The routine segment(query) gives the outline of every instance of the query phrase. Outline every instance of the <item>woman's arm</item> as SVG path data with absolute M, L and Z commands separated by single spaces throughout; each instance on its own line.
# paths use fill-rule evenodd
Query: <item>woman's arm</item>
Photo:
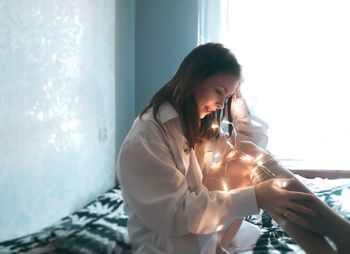
M 236 97 L 232 100 L 231 111 L 234 117 L 234 123 L 236 134 L 235 143 L 242 141 L 250 141 L 259 146 L 263 148 L 266 148 L 268 141 L 267 131 L 269 127 L 267 123 L 256 116 L 252 115 L 249 110 L 246 102 L 244 98 L 241 93 L 240 88 L 236 92 Z
M 234 123 L 225 122 L 234 126 L 234 132 L 229 138 L 228 133 L 220 132 L 219 137 L 210 140 L 205 143 L 200 145 L 196 152 L 198 156 L 203 172 L 204 177 L 203 182 L 209 189 L 214 190 L 223 189 L 223 184 L 222 179 L 225 178 L 228 180 L 227 185 L 228 189 L 235 189 L 239 187 L 251 186 L 250 175 L 250 168 L 246 166 L 246 162 L 239 159 L 237 160 L 232 160 L 236 155 L 234 146 L 241 141 L 249 141 L 261 147 L 266 147 L 268 140 L 267 132 L 268 124 L 258 118 L 251 115 L 245 100 L 242 96 L 239 88 L 236 92 L 236 96 L 232 101 L 230 110 L 234 118 Z M 225 176 L 225 167 L 238 169 L 229 171 L 230 175 L 229 177 Z M 255 125 L 251 119 L 251 118 L 259 119 Z M 213 165 L 217 162 L 215 166 Z
M 209 191 L 199 182 L 199 189 L 191 189 L 189 179 L 195 179 L 195 177 L 188 178 L 189 174 L 196 174 L 201 177 L 201 170 L 192 150 L 189 155 L 189 164 L 186 172 L 181 172 L 177 167 L 170 149 L 156 133 L 146 134 L 142 133 L 131 140 L 123 144 L 118 162 L 118 176 L 126 202 L 144 224 L 149 228 L 160 233 L 175 236 L 179 236 L 191 233 L 196 234 L 208 234 L 219 231 L 226 227 L 236 218 L 258 213 L 258 209 L 256 205 L 254 187 L 250 187 L 228 192 L 218 191 Z

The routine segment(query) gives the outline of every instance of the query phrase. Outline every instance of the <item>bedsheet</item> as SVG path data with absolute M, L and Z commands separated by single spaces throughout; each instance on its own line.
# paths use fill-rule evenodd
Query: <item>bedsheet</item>
M 36 233 L 0 243 L 0 254 L 15 253 L 63 253 L 67 254 L 71 253 L 98 254 L 128 254 L 132 253 L 126 226 L 128 217 L 124 210 L 123 201 L 120 188 L 115 187 L 81 209 L 63 218 L 58 222 Z M 271 253 L 304 253 L 297 243 L 283 231 L 282 227 L 277 224 L 266 211 L 262 211 L 257 215 L 247 217 L 244 219 L 256 225 L 261 228 L 262 234 L 255 246 L 251 249 L 241 253 L 252 253 L 256 254 Z M 302 181 L 335 211 L 348 220 L 350 220 L 350 179 L 342 179 L 332 180 L 316 178 L 314 179 L 308 179 L 301 177 L 297 177 Z

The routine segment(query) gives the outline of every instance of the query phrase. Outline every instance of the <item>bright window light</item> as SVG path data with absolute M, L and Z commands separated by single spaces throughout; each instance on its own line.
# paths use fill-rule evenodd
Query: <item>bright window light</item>
M 350 169 L 348 159 L 350 155 L 350 26 L 349 1 L 333 0 L 295 0 L 291 1 L 271 0 L 233 0 L 231 1 L 221 1 L 221 41 L 232 50 L 243 67 L 245 81 L 242 90 L 254 114 L 269 123 L 269 142 L 268 149 L 280 159 L 282 163 L 290 168 L 309 169 Z M 223 17 L 227 22 L 222 22 Z

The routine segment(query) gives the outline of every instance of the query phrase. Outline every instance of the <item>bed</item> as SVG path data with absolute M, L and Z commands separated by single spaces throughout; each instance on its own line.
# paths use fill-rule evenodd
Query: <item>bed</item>
M 61 253 L 108 254 L 112 253 L 119 254 L 128 254 L 132 253 L 126 226 L 128 217 L 124 210 L 120 187 L 116 186 L 87 205 L 82 209 L 71 214 L 63 218 L 57 223 L 46 228 L 39 232 L 15 239 L 0 243 L 0 254 L 15 253 Z M 261 211 L 260 215 L 249 216 L 244 219 L 261 227 L 262 234 L 254 247 L 250 250 L 244 252 L 245 254 L 252 253 L 305 253 L 293 239 L 289 237 L 277 223 L 272 220 L 268 213 Z M 350 220 L 350 179 L 327 179 L 317 178 L 309 179 L 299 176 L 297 177 L 312 190 L 335 211 L 348 220 Z

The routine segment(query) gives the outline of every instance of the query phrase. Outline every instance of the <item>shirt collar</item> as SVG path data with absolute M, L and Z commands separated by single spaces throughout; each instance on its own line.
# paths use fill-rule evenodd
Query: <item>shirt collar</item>
M 164 123 L 170 120 L 178 117 L 179 116 L 177 112 L 172 105 L 168 102 L 164 102 L 160 107 L 158 112 L 159 116 L 159 119 L 161 123 Z

